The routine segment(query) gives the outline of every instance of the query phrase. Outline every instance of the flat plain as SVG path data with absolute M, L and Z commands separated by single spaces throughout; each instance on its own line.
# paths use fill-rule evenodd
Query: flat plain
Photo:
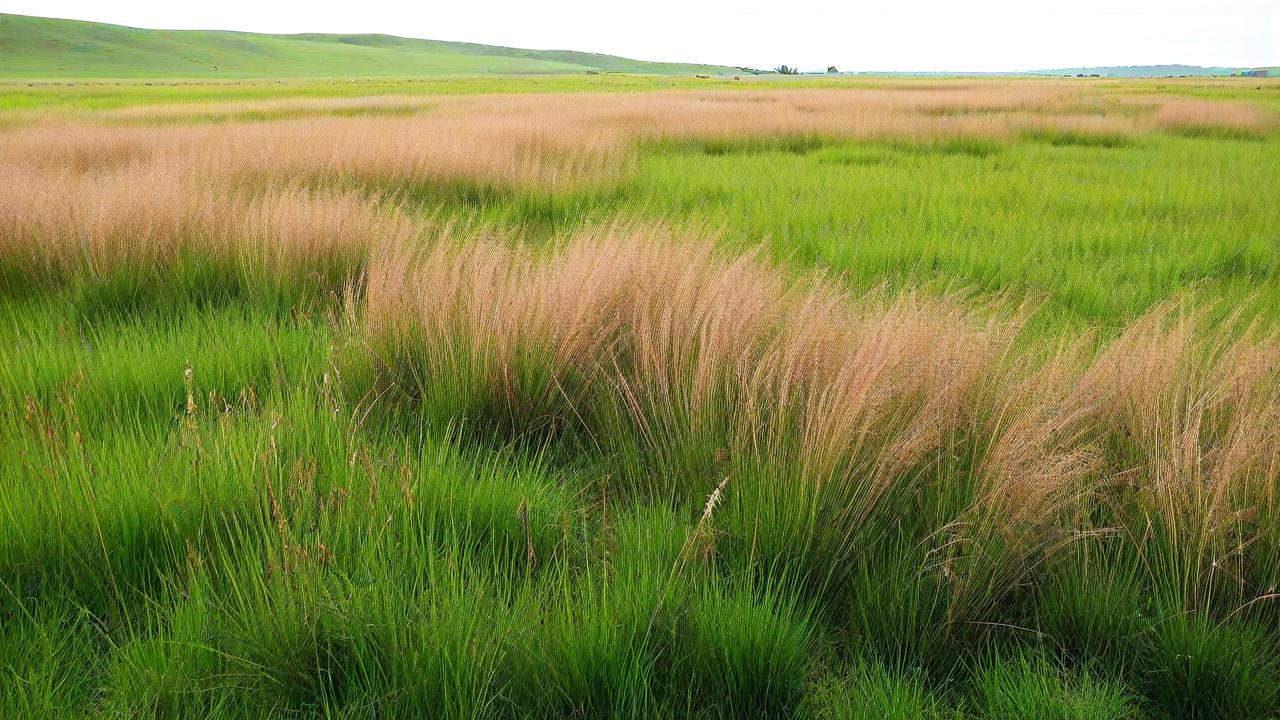
M 7 717 L 397 717 L 1262 718 L 1276 715 L 1280 683 L 1280 81 L 1264 79 L 697 78 L 602 75 L 583 76 L 0 82 L 0 715 Z

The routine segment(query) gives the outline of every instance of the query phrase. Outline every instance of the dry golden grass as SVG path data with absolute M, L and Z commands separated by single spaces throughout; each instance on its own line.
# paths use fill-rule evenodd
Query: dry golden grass
M 285 123 L 293 112 L 303 124 L 319 113 L 416 113 L 405 120 L 413 127 L 447 126 L 458 119 L 499 118 L 582 135 L 604 132 L 617 141 L 655 138 L 770 137 L 781 134 L 825 134 L 842 137 L 912 137 L 999 136 L 1030 129 L 1061 128 L 1089 132 L 1131 133 L 1191 127 L 1215 127 L 1261 131 L 1274 126 L 1274 119 L 1249 103 L 1199 100 L 1165 95 L 1119 98 L 1097 84 L 1048 80 L 1025 80 L 852 86 L 848 88 L 673 91 L 639 93 L 533 94 L 445 97 L 384 96 L 274 100 L 133 107 L 101 113 L 98 117 L 108 121 L 182 121 L 186 119 L 270 115 Z
M 99 121 L 53 122 L 0 134 L 0 154 L 19 162 L 90 168 L 142 158 L 175 158 L 202 171 L 223 175 L 251 171 L 284 174 L 362 174 L 369 178 L 433 181 L 454 178 L 509 184 L 568 182 L 588 171 L 614 166 L 636 140 L 699 138 L 767 138 L 805 134 L 852 138 L 1001 137 L 1028 130 L 1061 129 L 1089 133 L 1137 133 L 1160 129 L 1214 127 L 1262 132 L 1274 121 L 1254 105 L 1170 97 L 1112 98 L 1088 84 L 1045 82 L 996 82 L 888 88 L 507 95 L 417 98 L 403 96 L 272 101 L 133 108 L 105 113 Z M 119 125 L 120 118 L 143 119 L 201 117 L 253 112 L 283 113 L 274 121 L 163 125 Z M 408 116 L 315 117 L 316 112 L 430 108 Z
M 1085 537 L 1124 543 L 1142 559 L 1152 581 L 1197 608 L 1210 601 L 1219 586 L 1243 583 L 1245 547 L 1261 538 L 1250 526 L 1274 517 L 1280 476 L 1280 339 L 1224 324 L 1211 328 L 1175 306 L 1159 307 L 1101 346 L 1094 338 L 1020 338 L 1022 314 L 975 309 L 971 299 L 955 296 L 852 294 L 821 276 L 795 278 L 752 256 L 722 255 L 704 234 L 619 224 L 584 233 L 548 251 L 530 252 L 502 239 L 457 235 L 416 251 L 390 247 L 371 262 L 359 317 L 378 366 L 430 406 L 448 408 L 450 417 L 504 416 L 520 433 L 559 422 L 578 425 L 609 456 L 614 435 L 637 438 L 644 458 L 624 480 L 644 484 L 655 471 L 694 479 L 693 486 L 675 486 L 692 504 L 710 487 L 732 478 L 735 493 L 756 496 L 757 521 L 783 530 L 789 553 L 820 544 L 835 558 L 856 549 L 841 547 L 860 530 L 891 521 L 888 499 L 916 491 L 915 482 L 940 482 L 968 504 L 927 539 L 930 568 L 946 582 L 948 628 L 981 619 L 1044 558 Z
M 851 295 L 819 276 L 790 281 L 754 256 L 722 256 L 705 239 L 658 228 L 622 224 L 585 233 L 550 251 L 534 253 L 494 238 L 451 238 L 421 250 L 391 248 L 369 264 L 363 314 L 371 346 L 387 368 L 411 360 L 422 378 L 465 378 L 471 391 L 504 407 L 587 419 L 602 405 L 623 408 L 628 421 L 655 452 L 670 452 L 693 437 L 752 466 L 784 470 L 792 482 L 835 488 L 848 503 L 842 519 L 853 524 L 873 513 L 880 498 L 930 458 L 963 439 L 976 452 L 977 507 L 1003 526 L 1046 529 L 1076 499 L 1101 487 L 1123 487 L 1154 516 L 1198 518 L 1212 534 L 1247 508 L 1272 501 L 1280 467 L 1280 341 L 1227 328 L 1208 332 L 1193 317 L 1161 307 L 1099 349 L 1087 337 L 1046 353 L 1043 341 L 1017 343 L 1019 317 L 977 312 L 962 297 Z
M 191 176 L 224 180 L 255 176 L 292 179 L 347 177 L 370 183 L 406 185 L 455 181 L 553 189 L 577 183 L 603 180 L 604 167 L 614 167 L 619 148 L 604 135 L 535 118 L 494 115 L 446 117 L 332 117 L 244 123 L 235 122 L 185 126 L 114 126 L 68 122 L 20 130 L 0 135 L 0 154 L 22 165 L 91 171 L 144 161 L 180 165 Z
M 1084 485 L 1103 471 L 1099 449 L 1092 442 L 1090 418 L 1096 414 L 1102 398 L 1080 382 L 1080 375 L 1086 342 L 1078 341 L 1057 349 L 1038 367 L 1024 359 L 1011 365 L 1007 378 L 997 385 L 997 394 L 990 418 L 978 431 L 990 439 L 987 453 L 980 467 L 984 502 L 994 510 L 994 517 L 1015 526 L 1031 524 L 1041 514 L 1087 489 Z
M 381 112 L 413 112 L 429 110 L 441 102 L 441 96 L 423 95 L 365 95 L 350 97 L 286 98 L 213 102 L 171 103 L 160 105 L 138 105 L 102 111 L 96 115 L 105 119 L 124 121 L 178 121 L 194 119 L 207 120 L 233 120 L 247 116 L 287 117 L 291 113 L 303 114 Z
M 1260 133 L 1272 124 L 1262 109 L 1251 104 L 1240 102 L 1209 101 L 1180 98 L 1170 98 L 1160 101 L 1151 118 L 1152 124 L 1163 129 L 1217 129 Z
M 49 269 L 83 264 L 94 269 L 128 260 L 170 257 L 178 246 L 216 248 L 241 236 L 260 249 L 264 233 L 296 238 L 326 226 L 340 225 L 338 244 L 363 243 L 384 232 L 381 204 L 345 190 L 320 195 L 298 187 L 365 185 L 399 192 L 423 185 L 459 184 L 501 187 L 537 193 L 608 184 L 625 175 L 637 142 L 686 140 L 765 140 L 796 135 L 848 138 L 987 138 L 1044 130 L 1121 136 L 1164 129 L 1221 128 L 1260 133 L 1273 121 L 1254 106 L 1154 96 L 1138 107 L 1114 100 L 1091 84 L 1040 81 L 912 84 L 881 88 L 661 92 L 620 94 L 521 95 L 421 98 L 389 97 L 276 101 L 128 109 L 97 120 L 55 121 L 0 132 L 0 156 L 7 160 L 0 174 L 0 249 L 14 266 Z M 180 124 L 122 124 L 122 120 L 183 119 L 186 113 L 252 112 L 286 112 L 275 121 Z M 304 113 L 373 109 L 419 109 L 429 102 L 430 110 L 409 115 L 315 116 Z M 271 213 L 272 230 L 245 231 L 247 226 L 266 221 L 252 204 L 294 207 Z M 288 189 L 259 191 L 256 201 L 243 191 L 245 184 Z M 302 224 L 296 232 L 280 225 L 292 216 Z
M 174 163 L 135 162 L 116 167 L 88 172 L 8 166 L 0 170 L 7 191 L 0 194 L 0 253 L 11 265 L 36 278 L 63 278 L 80 273 L 92 278 L 107 276 L 126 268 L 165 267 L 184 258 L 197 256 L 280 276 L 347 260 L 360 261 L 377 242 L 406 242 L 416 231 L 413 221 L 359 192 L 342 190 L 316 191 L 289 185 L 254 191 L 233 191 L 192 177 Z

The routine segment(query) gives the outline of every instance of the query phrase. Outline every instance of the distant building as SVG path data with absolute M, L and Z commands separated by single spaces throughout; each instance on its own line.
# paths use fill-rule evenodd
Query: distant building
M 1259 78 L 1265 78 L 1269 76 L 1269 72 L 1265 69 L 1255 69 L 1244 72 L 1246 77 Z

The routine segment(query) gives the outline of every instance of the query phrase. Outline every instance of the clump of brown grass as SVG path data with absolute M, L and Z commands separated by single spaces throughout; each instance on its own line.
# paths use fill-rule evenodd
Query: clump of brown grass
M 1272 335 L 1265 335 L 1229 319 L 1210 331 L 1201 315 L 1167 303 L 1148 312 L 1089 357 L 1087 338 L 1059 354 L 1024 380 L 1009 379 L 1008 400 L 996 416 L 1001 422 L 990 431 L 996 442 L 987 460 L 1002 494 L 1018 498 L 1004 509 L 1015 514 L 1028 493 L 1046 476 L 1073 483 L 1100 472 L 1123 483 L 1147 514 L 1167 519 L 1200 522 L 1207 537 L 1227 529 L 1242 507 L 1270 498 L 1275 493 L 1280 436 L 1272 420 L 1280 410 L 1280 342 Z
M 1081 377 L 1065 358 L 1031 374 L 1013 350 L 1019 315 L 977 310 L 963 297 L 875 292 L 858 296 L 823 276 L 793 278 L 749 254 L 725 255 L 698 233 L 629 224 L 590 230 L 552 249 L 534 252 L 491 238 L 448 238 L 422 250 L 392 249 L 370 263 L 362 309 L 368 342 L 387 378 L 448 419 L 497 417 L 516 433 L 546 427 L 550 416 L 590 437 L 590 445 L 614 460 L 622 490 L 697 501 L 706 488 L 734 480 L 730 519 L 753 528 L 752 547 L 772 557 L 808 557 L 808 571 L 829 574 L 886 526 L 893 498 L 917 497 L 936 481 L 953 489 L 972 483 L 966 504 L 935 517 L 936 540 L 942 545 L 930 557 L 949 568 L 946 593 L 952 623 L 975 617 L 1002 597 L 1062 538 L 1053 532 L 1071 517 L 1067 511 L 1100 466 L 1096 450 L 1083 445 L 1086 416 L 1096 408 L 1070 394 Z M 931 468 L 958 469 L 953 456 L 969 454 L 954 475 L 931 481 Z
M 1094 338 L 1063 339 L 1058 346 L 1018 341 L 1021 314 L 980 311 L 961 296 L 853 294 L 820 275 L 793 279 L 752 255 L 727 256 L 695 232 L 622 224 L 588 231 L 554 248 L 532 251 L 495 237 L 475 238 L 463 233 L 419 250 L 391 247 L 370 263 L 363 302 L 367 339 L 388 377 L 449 417 L 499 418 L 515 433 L 552 426 L 586 432 L 595 447 L 623 460 L 619 476 L 641 484 L 659 478 L 688 499 L 727 476 L 766 526 L 799 543 L 824 543 L 826 558 L 841 557 L 858 528 L 881 521 L 888 497 L 922 492 L 910 482 L 945 467 L 944 485 L 971 484 L 967 508 L 937 518 L 935 562 L 946 569 L 952 620 L 976 617 L 1024 578 L 1040 558 L 1080 538 L 1124 536 L 1143 555 L 1155 553 L 1179 567 L 1161 575 L 1183 583 L 1182 596 L 1192 604 L 1230 556 L 1242 557 L 1241 523 L 1274 516 L 1280 465 L 1280 346 L 1274 338 L 1224 327 L 1209 332 L 1197 318 L 1168 307 L 1155 310 L 1100 347 Z
M 1025 357 L 998 387 L 993 413 L 979 431 L 990 440 L 978 471 L 983 485 L 981 503 L 993 513 L 993 517 L 1011 527 L 1035 526 L 1056 503 L 1076 499 L 1085 491 L 1084 484 L 1101 470 L 1101 453 L 1091 442 L 1092 421 L 1103 398 L 1080 380 L 1086 340 L 1055 348 L 1048 360 L 1029 371 Z
M 1280 389 L 1280 343 L 1274 335 L 1263 335 L 1230 319 L 1208 329 L 1202 315 L 1165 304 L 1132 323 L 1077 373 L 1073 383 L 1075 446 L 1096 456 L 1104 468 L 1100 478 L 1112 481 L 1104 494 L 1110 504 L 1101 516 L 1107 532 L 1119 530 L 1143 561 L 1153 584 L 1189 607 L 1202 608 L 1226 586 L 1233 587 L 1242 603 L 1250 598 L 1249 574 L 1258 588 L 1275 581 L 1275 573 L 1246 569 L 1246 554 L 1275 557 L 1275 493 L 1280 484 Z
M 136 163 L 115 170 L 81 173 L 65 169 L 36 169 L 13 165 L 3 168 L 5 192 L 0 193 L 0 245 L 5 260 L 38 276 L 63 276 L 81 271 L 95 277 L 129 265 L 149 265 L 174 256 L 182 243 L 197 242 L 209 235 L 222 235 L 218 228 L 228 216 L 215 196 L 196 191 L 175 166 Z
M 1268 446 L 1254 441 L 1257 433 L 1267 431 L 1253 421 L 1258 413 L 1266 414 L 1274 401 L 1274 377 L 1275 341 L 1249 331 L 1233 332 L 1237 323 L 1228 321 L 1215 333 L 1204 332 L 1202 318 L 1168 305 L 1158 307 L 1130 325 L 1101 352 L 1081 382 L 1103 399 L 1091 421 L 1102 435 L 1109 436 L 1117 469 L 1129 473 L 1136 467 L 1148 481 L 1148 496 L 1172 507 L 1200 506 L 1203 515 L 1220 515 L 1230 487 L 1238 487 L 1227 467 L 1243 460 L 1239 453 L 1227 453 L 1229 446 Z M 1227 465 L 1218 464 L 1229 457 L 1236 458 Z
M 188 176 L 227 183 L 253 176 L 289 180 L 346 178 L 377 185 L 397 187 L 451 182 L 541 191 L 607 182 L 628 164 L 623 139 L 606 130 L 593 129 L 573 120 L 571 106 L 527 115 L 505 107 L 497 97 L 486 106 L 421 116 L 297 117 L 268 122 L 229 122 L 189 125 L 141 126 L 70 122 L 20 129 L 0 135 L 0 154 L 25 166 L 62 168 L 86 172 L 145 162 L 181 167 Z
M 603 406 L 617 410 L 656 463 L 688 469 L 715 465 L 715 455 L 795 473 L 794 482 L 843 489 L 848 519 L 869 514 L 890 486 L 975 419 L 975 404 L 1010 346 L 1016 325 L 979 319 L 954 299 L 866 296 L 855 306 L 836 285 L 816 278 L 794 284 L 754 256 L 725 257 L 708 244 L 650 229 L 618 226 L 588 233 L 540 255 L 495 241 L 442 242 L 420 252 L 396 248 L 371 262 L 365 288 L 365 315 L 371 343 L 387 368 L 411 366 L 409 381 L 427 377 L 426 386 L 452 389 L 459 377 L 486 409 L 497 403 L 512 417 L 553 407 L 565 419 L 598 417 Z
M 1258 106 L 1242 102 L 1212 101 L 1181 98 L 1169 98 L 1160 102 L 1151 117 L 1151 121 L 1157 128 L 1188 130 L 1224 130 L 1248 133 L 1259 133 L 1275 125 L 1272 119 Z
M 360 262 L 376 242 L 405 242 L 416 231 L 413 223 L 392 208 L 353 190 L 310 190 L 293 185 L 250 191 L 230 191 L 193 178 L 173 163 L 137 162 L 115 168 L 81 173 L 68 169 L 9 166 L 0 171 L 6 191 L 0 194 L 0 259 L 34 278 L 105 277 L 123 270 L 163 269 L 183 259 L 196 256 L 258 273 L 265 279 L 321 269 L 334 264 Z

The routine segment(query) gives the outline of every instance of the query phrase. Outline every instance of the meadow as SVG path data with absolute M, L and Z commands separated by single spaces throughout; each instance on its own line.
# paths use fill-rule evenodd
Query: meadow
M 1280 80 L 853 79 L 600 77 L 0 83 L 0 717 L 336 717 L 1269 718 L 1280 708 L 1280 91 Z

